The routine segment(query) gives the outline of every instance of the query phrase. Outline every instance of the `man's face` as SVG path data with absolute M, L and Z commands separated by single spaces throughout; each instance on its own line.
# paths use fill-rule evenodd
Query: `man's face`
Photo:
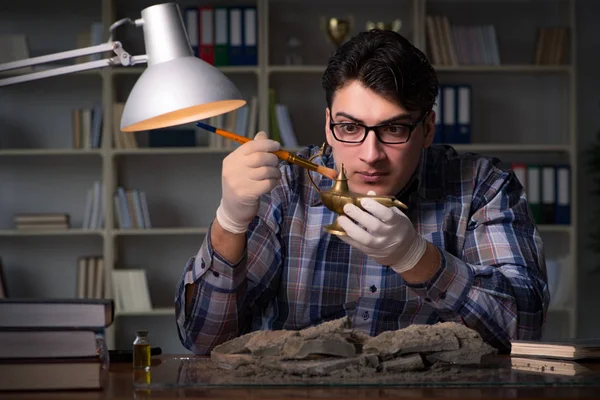
M 410 112 L 365 87 L 359 81 L 351 81 L 335 92 L 331 108 L 326 110 L 326 122 L 325 126 L 327 141 L 332 148 L 338 171 L 342 162 L 348 179 L 349 189 L 354 192 L 364 194 L 373 189 L 377 195 L 396 195 L 408 182 L 419 162 L 421 148 L 430 146 L 433 140 L 435 115 L 432 111 L 425 119 L 425 123 L 420 123 L 412 132 L 407 143 L 399 144 L 386 144 L 379 142 L 373 130 L 369 131 L 364 141 L 357 144 L 340 142 L 333 135 L 329 126 L 329 121 L 338 122 L 355 122 L 370 126 L 378 125 L 384 122 L 403 123 L 414 123 L 422 117 L 418 112 Z

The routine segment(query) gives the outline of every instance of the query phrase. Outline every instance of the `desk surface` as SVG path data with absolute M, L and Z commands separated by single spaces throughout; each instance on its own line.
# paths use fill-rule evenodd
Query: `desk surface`
M 113 363 L 106 378 L 106 387 L 101 391 L 72 391 L 46 392 L 0 393 L 0 400 L 5 399 L 127 399 L 135 398 L 140 399 L 150 398 L 161 399 L 172 399 L 186 397 L 193 397 L 227 399 L 237 399 L 241 398 L 260 399 L 279 398 L 296 400 L 300 398 L 335 398 L 349 400 L 354 399 L 399 397 L 424 399 L 455 398 L 514 398 L 531 399 L 554 398 L 600 398 L 600 378 L 596 386 L 578 387 L 514 387 L 509 386 L 497 387 L 474 386 L 466 388 L 458 387 L 414 387 L 410 388 L 373 386 L 369 387 L 275 387 L 271 388 L 257 387 L 231 388 L 199 387 L 194 388 L 134 389 L 131 365 Z M 165 355 L 153 358 L 153 365 L 162 366 L 172 364 L 178 356 Z M 600 363 L 583 364 L 589 368 L 600 373 Z

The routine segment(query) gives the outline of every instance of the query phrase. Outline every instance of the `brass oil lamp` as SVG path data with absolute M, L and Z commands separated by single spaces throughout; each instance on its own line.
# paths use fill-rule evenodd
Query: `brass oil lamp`
M 306 172 L 313 187 L 319 192 L 322 203 L 330 210 L 340 215 L 344 215 L 343 209 L 346 204 L 353 204 L 361 209 L 366 211 L 361 204 L 361 198 L 370 198 L 387 207 L 394 206 L 405 210 L 409 208 L 393 196 L 385 196 L 361 194 L 350 191 L 348 185 L 343 163 L 340 166 L 340 170 L 332 188 L 326 191 L 320 190 L 314 182 L 308 170 Z M 346 233 L 338 222 L 338 217 L 333 223 L 324 227 L 324 230 L 329 233 L 344 236 Z M 321 152 L 311 157 L 310 160 L 322 155 L 326 145 L 325 143 L 321 148 Z

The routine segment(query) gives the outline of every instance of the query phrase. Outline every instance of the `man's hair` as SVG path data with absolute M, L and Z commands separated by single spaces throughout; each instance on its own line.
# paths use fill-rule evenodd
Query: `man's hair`
M 424 54 L 402 35 L 393 31 L 373 29 L 367 32 L 359 33 L 341 46 L 331 58 L 322 78 L 322 86 L 326 93 L 326 104 L 330 109 L 336 91 L 351 81 L 356 80 L 385 98 L 398 104 L 409 111 L 427 112 L 432 108 L 439 90 L 439 82 L 435 71 Z

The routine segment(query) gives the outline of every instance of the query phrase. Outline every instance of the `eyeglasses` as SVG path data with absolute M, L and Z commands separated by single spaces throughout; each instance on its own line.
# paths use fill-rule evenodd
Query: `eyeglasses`
M 401 144 L 409 141 L 411 134 L 418 125 L 424 121 L 429 112 L 428 110 L 416 123 L 389 123 L 372 126 L 367 126 L 363 124 L 352 122 L 334 122 L 330 120 L 329 127 L 335 139 L 341 142 L 348 143 L 362 143 L 366 138 L 369 132 L 373 131 L 380 142 L 386 144 Z

